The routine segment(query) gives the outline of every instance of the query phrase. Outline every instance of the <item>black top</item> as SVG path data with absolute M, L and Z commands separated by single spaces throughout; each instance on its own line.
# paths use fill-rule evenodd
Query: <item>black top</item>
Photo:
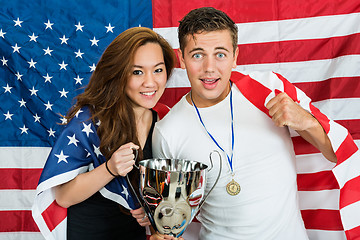
M 139 225 L 135 218 L 132 217 L 130 213 L 117 203 L 102 196 L 99 191 L 92 196 L 84 201 L 68 208 L 67 215 L 67 240 L 118 240 L 122 239 L 137 240 L 145 240 L 146 238 L 145 228 Z M 152 158 L 152 150 L 151 145 L 153 128 L 157 119 L 157 115 L 155 111 L 153 111 L 153 118 L 152 125 L 147 138 L 143 151 L 143 158 L 145 159 Z

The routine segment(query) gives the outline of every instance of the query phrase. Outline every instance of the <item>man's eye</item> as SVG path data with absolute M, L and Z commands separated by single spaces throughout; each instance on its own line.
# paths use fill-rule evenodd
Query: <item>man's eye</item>
M 197 53 L 193 55 L 193 58 L 198 59 L 202 57 L 203 56 L 199 53 Z
M 219 58 L 224 58 L 226 55 L 223 53 L 218 53 L 217 56 Z
M 163 72 L 163 69 L 161 68 L 158 69 L 157 70 L 156 68 L 155 73 L 159 73 Z
M 142 73 L 142 71 L 140 70 L 134 70 L 133 73 L 133 75 L 141 75 Z

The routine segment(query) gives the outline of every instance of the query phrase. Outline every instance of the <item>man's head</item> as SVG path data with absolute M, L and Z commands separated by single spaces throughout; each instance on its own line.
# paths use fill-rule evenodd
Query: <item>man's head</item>
M 215 31 L 220 30 L 229 30 L 232 39 L 233 51 L 235 52 L 237 45 L 238 35 L 238 30 L 236 25 L 233 20 L 229 17 L 223 12 L 214 8 L 210 7 L 205 7 L 191 10 L 180 22 L 178 30 L 178 37 L 180 44 L 180 48 L 183 53 L 184 49 L 187 43 L 187 36 L 189 35 L 193 36 L 198 33 Z
M 180 23 L 179 32 L 180 47 L 179 52 L 179 57 L 181 68 L 185 69 L 191 85 L 191 96 L 194 103 L 199 107 L 208 107 L 218 103 L 224 99 L 230 91 L 230 87 L 229 80 L 231 75 L 232 69 L 236 67 L 236 62 L 238 54 L 237 40 L 237 31 L 236 26 L 232 20 L 224 13 L 213 8 L 200 8 L 192 11 L 184 17 Z M 191 102 L 188 94 L 187 99 L 189 103 Z

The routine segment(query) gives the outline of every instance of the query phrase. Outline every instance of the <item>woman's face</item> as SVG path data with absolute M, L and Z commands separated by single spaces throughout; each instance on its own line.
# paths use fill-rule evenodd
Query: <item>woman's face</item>
M 154 107 L 162 95 L 165 89 L 167 78 L 166 69 L 162 49 L 159 44 L 155 43 L 146 43 L 146 44 L 138 48 L 135 53 L 132 68 L 128 82 L 125 89 L 126 93 L 131 100 L 134 104 L 134 108 L 139 107 L 149 109 Z

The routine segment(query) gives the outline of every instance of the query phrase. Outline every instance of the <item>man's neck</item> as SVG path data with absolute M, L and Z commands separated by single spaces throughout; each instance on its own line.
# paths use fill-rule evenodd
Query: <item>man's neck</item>
M 213 106 L 224 100 L 227 97 L 231 90 L 231 85 L 230 83 L 228 87 L 218 98 L 214 99 L 208 99 L 200 97 L 201 96 L 195 93 L 191 90 L 186 96 L 186 99 L 188 102 L 191 106 L 193 101 L 197 108 L 204 108 Z

